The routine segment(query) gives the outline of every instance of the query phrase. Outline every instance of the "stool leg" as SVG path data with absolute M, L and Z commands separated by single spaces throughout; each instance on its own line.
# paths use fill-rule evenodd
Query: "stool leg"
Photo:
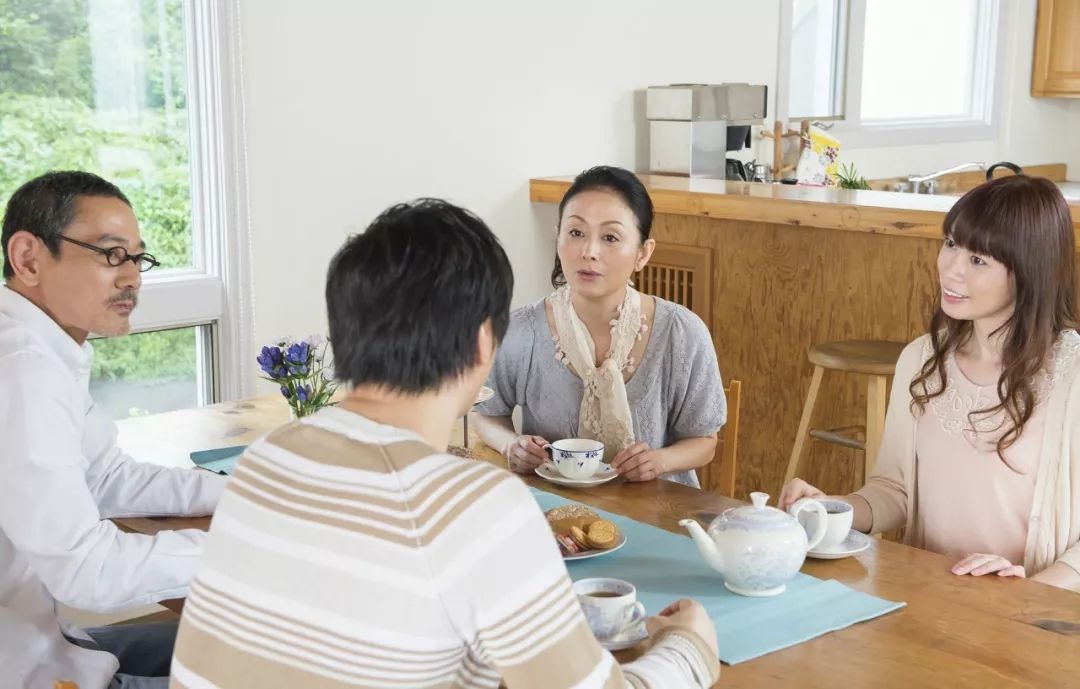
M 866 443 L 864 459 L 864 482 L 872 472 L 881 445 L 885 422 L 887 403 L 886 388 L 888 380 L 886 376 L 871 375 L 868 379 L 867 390 L 866 435 Z
M 814 408 L 822 380 L 824 369 L 815 365 L 810 386 L 802 413 L 794 446 L 789 461 L 785 475 L 784 484 L 790 482 L 794 477 L 805 454 L 807 448 L 808 434 Z

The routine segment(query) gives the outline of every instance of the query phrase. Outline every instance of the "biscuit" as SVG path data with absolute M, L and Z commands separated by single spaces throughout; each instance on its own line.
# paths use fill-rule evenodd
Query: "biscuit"
M 585 549 L 589 549 L 590 547 L 586 533 L 578 526 L 571 526 L 569 529 L 569 536 L 580 546 Z
M 604 550 L 612 548 L 616 544 L 617 538 L 615 533 L 602 530 L 595 531 L 590 530 L 586 537 L 588 542 L 591 547 Z
M 590 532 L 594 530 L 601 530 L 608 531 L 618 534 L 618 528 L 611 522 L 601 519 L 597 519 L 597 520 L 589 524 L 588 529 Z
M 599 516 L 595 511 L 583 505 L 570 503 L 553 508 L 544 513 L 548 522 L 554 522 L 563 519 L 583 517 L 590 517 L 596 520 Z
M 582 549 L 568 536 L 560 534 L 555 534 L 555 538 L 564 556 L 576 554 Z

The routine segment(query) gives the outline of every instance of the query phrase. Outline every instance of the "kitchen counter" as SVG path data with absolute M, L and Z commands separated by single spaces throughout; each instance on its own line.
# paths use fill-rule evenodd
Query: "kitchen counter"
M 674 214 L 814 227 L 936 239 L 940 238 L 943 219 L 958 197 L 952 196 L 916 194 L 775 184 L 736 182 L 722 180 L 641 174 L 640 178 L 650 192 L 656 213 Z M 558 203 L 574 177 L 550 177 L 530 179 L 530 199 L 534 202 Z M 1080 205 L 1071 205 L 1074 227 L 1080 229 Z

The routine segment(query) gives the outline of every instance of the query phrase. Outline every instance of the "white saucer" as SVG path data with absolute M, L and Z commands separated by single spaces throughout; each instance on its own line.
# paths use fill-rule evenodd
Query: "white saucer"
M 624 546 L 627 540 L 625 535 L 620 531 L 617 542 L 613 547 L 606 549 L 592 549 L 579 553 L 571 555 L 562 555 L 565 562 L 587 559 L 600 556 L 614 552 Z
M 598 641 L 603 648 L 610 651 L 618 651 L 630 648 L 638 644 L 649 637 L 643 622 L 636 625 L 626 633 L 607 639 L 598 639 Z
M 556 484 L 574 487 L 585 487 L 599 485 L 615 478 L 619 475 L 610 465 L 602 463 L 592 477 L 585 479 L 571 479 L 564 476 L 550 463 L 545 463 L 534 470 L 536 474 L 545 479 Z
M 844 540 L 839 545 L 827 548 L 818 548 L 808 551 L 807 556 L 818 559 L 841 559 L 861 552 L 869 548 L 872 541 L 871 537 L 861 532 L 851 529 Z

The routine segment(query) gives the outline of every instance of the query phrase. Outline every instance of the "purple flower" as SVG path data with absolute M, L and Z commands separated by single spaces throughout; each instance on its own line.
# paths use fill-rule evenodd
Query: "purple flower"
M 291 396 L 290 395 L 289 389 L 285 386 L 281 386 L 280 389 L 281 394 L 287 399 Z
M 269 347 L 264 346 L 257 357 L 257 361 L 264 373 L 271 377 L 277 377 L 281 375 L 284 370 L 282 366 L 283 360 L 281 350 L 277 347 Z
M 284 355 L 284 363 L 290 375 L 307 375 L 309 371 L 309 360 L 311 352 L 311 346 L 306 341 L 302 341 L 289 346 Z
M 310 345 L 306 342 L 303 341 L 290 345 L 284 355 L 286 362 L 294 364 L 306 364 L 308 360 L 310 352 Z
M 303 385 L 297 387 L 297 398 L 301 403 L 305 403 L 309 400 L 312 393 L 312 389 L 310 385 Z

